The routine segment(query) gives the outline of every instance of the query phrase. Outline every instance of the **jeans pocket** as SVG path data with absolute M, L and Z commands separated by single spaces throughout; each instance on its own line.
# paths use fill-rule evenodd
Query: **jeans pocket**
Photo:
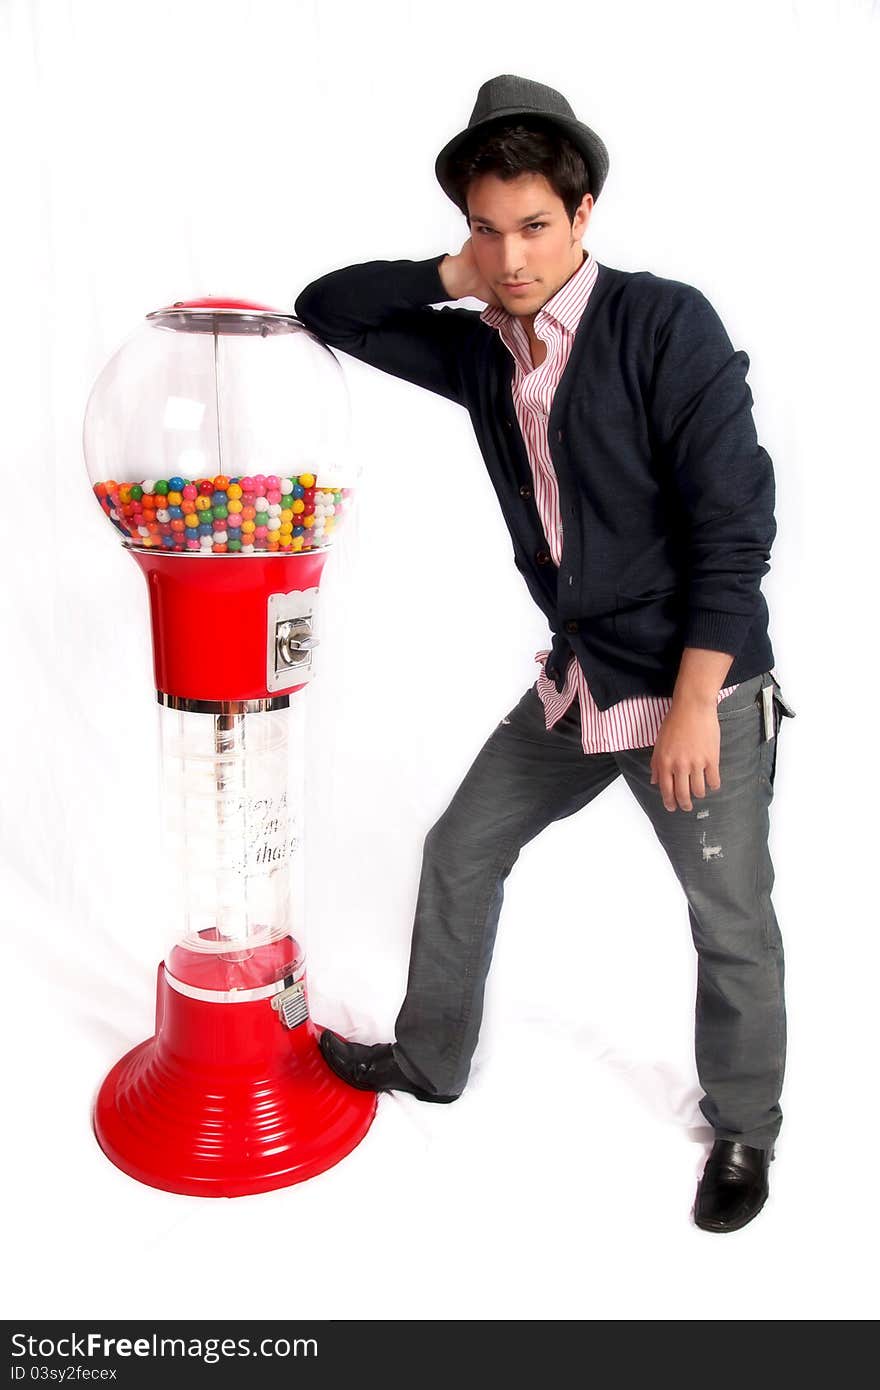
M 771 791 L 775 785 L 775 776 L 777 764 L 779 738 L 783 720 L 787 717 L 794 718 L 796 713 L 783 694 L 776 679 L 772 677 L 773 685 L 774 737 L 766 741 L 766 775 Z
M 737 689 L 719 701 L 716 708 L 716 713 L 720 723 L 732 719 L 745 719 L 752 715 L 759 706 L 761 697 L 760 690 L 762 677 L 758 676 L 740 683 Z
M 774 698 L 780 710 L 780 718 L 787 716 L 792 718 L 796 717 L 796 712 L 785 698 L 778 682 L 772 677 L 773 681 L 774 693 Z

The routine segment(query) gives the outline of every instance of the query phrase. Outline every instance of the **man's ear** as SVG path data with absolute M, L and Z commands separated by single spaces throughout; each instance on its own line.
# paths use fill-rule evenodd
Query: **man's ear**
M 587 227 L 594 202 L 591 194 L 587 193 L 584 196 L 572 220 L 572 230 L 575 236 L 583 234 Z M 584 214 L 581 224 L 581 229 L 579 234 L 574 231 L 575 223 L 577 221 L 579 214 Z

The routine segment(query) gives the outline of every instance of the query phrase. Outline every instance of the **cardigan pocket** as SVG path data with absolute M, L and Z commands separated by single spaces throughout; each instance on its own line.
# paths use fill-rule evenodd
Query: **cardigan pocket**
M 686 610 L 683 596 L 677 588 L 666 593 L 650 596 L 629 596 L 618 592 L 614 623 L 617 634 L 622 643 L 636 651 L 659 652 L 670 646 L 682 632 Z

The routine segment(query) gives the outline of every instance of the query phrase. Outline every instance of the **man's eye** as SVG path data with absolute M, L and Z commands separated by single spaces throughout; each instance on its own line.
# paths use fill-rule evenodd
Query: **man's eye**
M 494 234 L 494 229 L 483 226 L 479 226 L 477 229 L 479 233 L 485 232 L 489 232 L 490 234 Z M 531 228 L 538 228 L 543 229 L 547 224 L 540 222 L 536 222 L 531 224 L 526 224 Z

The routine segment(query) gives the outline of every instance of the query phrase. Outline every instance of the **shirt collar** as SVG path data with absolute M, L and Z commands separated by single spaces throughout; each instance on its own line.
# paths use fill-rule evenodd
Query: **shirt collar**
M 572 334 L 576 332 L 581 317 L 598 274 L 597 262 L 590 252 L 585 249 L 582 265 L 551 297 L 536 314 L 534 323 L 536 330 L 545 317 L 552 317 Z M 500 331 L 507 328 L 516 317 L 499 306 L 487 305 L 479 316 L 484 322 Z

